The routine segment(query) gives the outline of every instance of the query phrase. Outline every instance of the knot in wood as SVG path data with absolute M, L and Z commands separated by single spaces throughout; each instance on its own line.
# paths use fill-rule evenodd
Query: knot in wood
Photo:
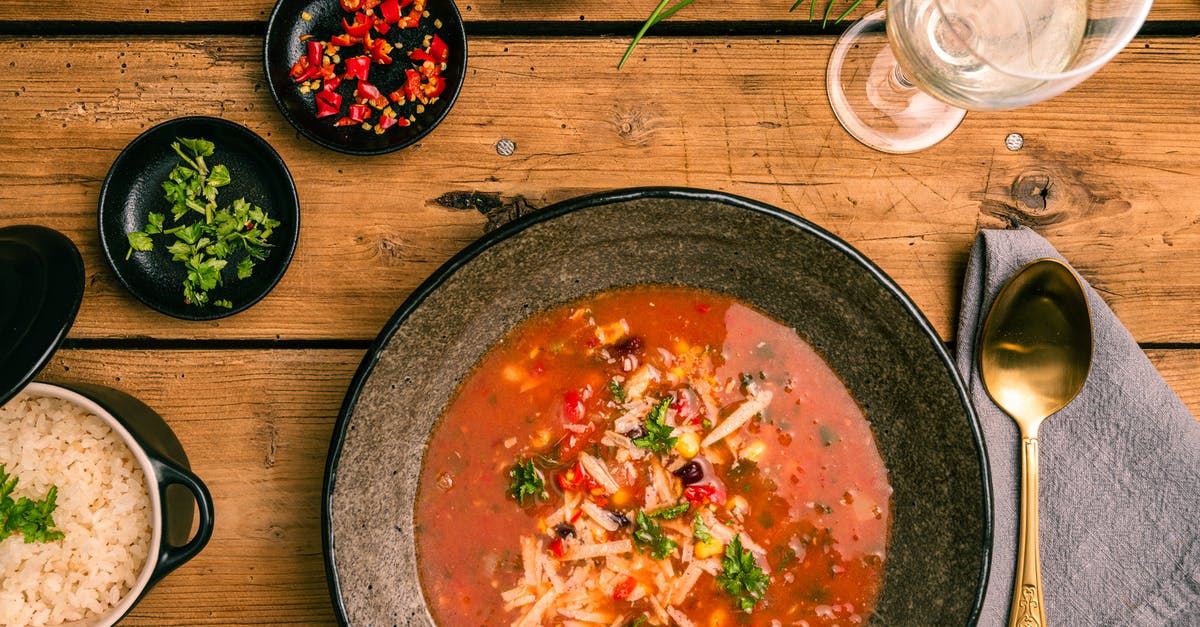
M 1012 184 L 1011 193 L 1013 200 L 1025 208 L 1036 211 L 1046 210 L 1051 193 L 1052 179 L 1047 172 L 1034 171 L 1019 175 Z

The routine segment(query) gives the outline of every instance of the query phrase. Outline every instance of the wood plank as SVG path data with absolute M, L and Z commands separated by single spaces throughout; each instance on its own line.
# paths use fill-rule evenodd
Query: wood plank
M 69 0 L 64 3 L 48 3 L 35 0 L 7 0 L 0 8 L 0 21 L 19 23 L 29 20 L 67 20 L 89 22 L 133 21 L 172 24 L 187 22 L 266 22 L 275 3 L 269 0 L 228 3 L 217 10 L 212 5 L 181 0 L 145 0 L 130 3 L 117 0 Z M 619 0 L 615 2 L 596 0 L 579 0 L 567 3 L 538 0 L 468 0 L 457 4 L 466 21 L 499 23 L 540 20 L 577 23 L 645 20 L 657 4 L 651 0 Z M 807 29 L 810 6 L 807 2 L 794 12 L 787 11 L 794 3 L 784 0 L 732 0 L 720 4 L 700 2 L 679 12 L 671 19 L 682 21 L 712 21 L 720 28 L 732 20 L 786 21 Z M 1191 0 L 1158 0 L 1153 6 L 1149 17 L 1151 21 L 1195 21 L 1200 19 L 1200 6 Z M 835 18 L 853 3 L 839 0 L 830 15 Z M 851 19 L 873 10 L 873 2 L 864 2 L 862 7 L 851 13 Z M 818 23 L 826 6 L 824 1 L 818 1 L 816 15 Z
M 217 510 L 215 535 L 204 552 L 156 585 L 123 624 L 145 626 L 264 624 L 325 624 L 333 622 L 323 569 L 319 517 L 323 465 L 334 420 L 351 377 L 362 355 L 360 351 L 330 350 L 220 351 L 105 351 L 61 350 L 43 373 L 44 381 L 97 383 L 135 394 L 166 418 L 187 451 L 192 467 L 213 492 Z M 1200 415 L 1200 350 L 1151 350 L 1150 357 L 1195 415 Z
M 371 338 L 409 292 L 451 255 L 481 234 L 486 220 L 477 211 L 448 208 L 447 192 L 491 193 L 503 209 L 538 206 L 594 191 L 639 185 L 681 185 L 719 189 L 776 204 L 821 224 L 859 248 L 895 278 L 947 339 L 952 338 L 963 265 L 976 229 L 1023 222 L 1043 233 L 1101 290 L 1140 342 L 1200 342 L 1200 263 L 1200 48 L 1187 39 L 1139 39 L 1090 81 L 1055 100 L 1011 112 L 971 114 L 951 138 L 927 152 L 905 156 L 880 155 L 857 144 L 836 125 L 825 99 L 823 74 L 831 38 L 675 38 L 650 41 L 625 72 L 611 68 L 623 42 L 600 38 L 478 38 L 473 40 L 470 76 L 459 102 L 442 127 L 414 149 L 379 158 L 353 158 L 327 151 L 299 137 L 278 112 L 266 91 L 256 37 L 120 38 L 0 39 L 0 67 L 7 67 L 11 92 L 0 115 L 0 225 L 33 222 L 55 226 L 71 236 L 84 252 L 90 282 L 73 337 L 246 338 Z M 165 119 L 188 114 L 218 115 L 248 126 L 275 144 L 296 178 L 304 214 L 299 250 L 286 277 L 268 298 L 243 314 L 211 323 L 185 323 L 154 313 L 134 300 L 117 284 L 98 253 L 94 213 L 101 181 L 119 150 L 142 130 Z M 1004 149 L 1004 136 L 1013 131 L 1024 133 L 1025 147 L 1016 153 Z M 493 146 L 502 137 L 517 142 L 514 156 L 500 157 Z
M 215 500 L 215 532 L 205 551 L 157 584 L 123 624 L 145 626 L 333 623 L 333 616 L 325 579 L 320 532 L 320 498 L 325 457 L 333 424 L 350 380 L 362 356 L 362 351 L 208 351 L 61 351 L 43 373 L 42 380 L 97 383 L 133 394 L 160 413 L 180 438 L 195 473 L 206 483 Z

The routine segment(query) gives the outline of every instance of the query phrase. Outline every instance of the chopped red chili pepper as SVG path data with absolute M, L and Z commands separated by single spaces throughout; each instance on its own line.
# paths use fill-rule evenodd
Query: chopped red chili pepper
M 420 49 L 415 49 L 409 54 L 409 58 L 415 61 L 419 64 L 423 64 L 427 61 L 435 66 L 439 65 L 440 62 L 429 53 Z
M 380 91 L 373 85 L 365 81 L 359 80 L 356 90 L 356 97 L 366 100 L 373 100 L 380 97 L 381 95 Z
M 703 303 L 695 303 L 695 310 L 702 314 L 706 313 L 711 310 L 711 306 L 707 304 Z
M 389 115 L 385 112 L 386 113 L 381 114 L 378 124 L 379 127 L 385 130 L 397 124 L 397 118 L 393 115 Z
M 372 9 L 380 4 L 380 0 L 363 0 L 363 9 Z
M 425 98 L 432 99 L 441 95 L 445 89 L 446 83 L 445 79 L 439 75 L 429 76 L 427 82 L 421 86 Z
M 371 117 L 371 110 L 367 105 L 359 104 L 351 104 L 348 109 L 350 119 L 360 123 Z
M 307 55 L 308 61 L 311 66 L 321 66 L 324 48 L 324 44 L 319 41 L 311 40 L 307 42 Z
M 385 34 L 392 28 L 386 21 L 375 19 L 373 26 L 377 32 L 381 35 Z
M 345 47 L 362 42 L 360 37 L 353 37 L 347 34 L 340 34 L 331 37 L 331 44 L 341 47 Z
M 563 402 L 564 411 L 563 415 L 566 420 L 571 423 L 578 423 L 583 419 L 584 415 L 583 397 L 578 390 L 573 389 L 567 391 L 564 395 Z
M 361 81 L 368 81 L 368 75 L 371 63 L 370 57 L 364 56 L 358 56 L 345 60 L 346 72 L 342 77 L 347 79 L 352 78 L 356 78 Z
M 358 122 L 348 117 L 343 117 L 335 122 L 335 126 L 341 127 L 342 126 L 347 126 L 360 124 L 362 122 Z
M 348 12 L 352 12 L 356 11 L 360 8 L 362 0 L 340 0 L 340 3 L 343 9 Z
M 399 21 L 400 17 L 400 5 L 398 0 L 386 0 L 379 5 L 379 9 L 385 23 L 393 24 Z
M 447 44 L 435 33 L 432 37 L 429 47 L 430 54 L 440 63 L 447 63 L 449 53 Z
M 392 63 L 392 59 L 388 55 L 393 50 L 393 46 L 381 37 L 370 41 L 369 48 L 366 40 L 363 46 L 368 50 L 373 61 L 382 65 L 386 65 Z
M 719 505 L 725 502 L 725 495 L 713 485 L 695 485 L 685 488 L 683 496 L 696 507 L 708 502 Z
M 317 116 L 319 118 L 325 117 L 339 113 L 342 102 L 342 96 L 333 90 L 322 90 L 316 94 Z
M 342 20 L 343 27 L 347 35 L 354 37 L 367 37 L 373 24 L 373 18 L 361 12 L 355 14 L 355 20 L 354 24 L 349 24 L 344 17 Z
M 571 517 L 569 521 L 573 524 L 577 522 L 581 518 L 583 513 L 582 509 L 577 509 Z
M 340 84 L 342 79 L 335 75 L 326 79 L 322 86 L 322 90 L 327 91 L 332 91 L 337 89 Z
M 630 576 L 615 587 L 612 595 L 614 600 L 623 600 L 629 597 L 636 586 L 637 580 Z
M 416 101 L 421 93 L 420 75 L 414 70 L 406 70 L 407 79 L 403 87 L 406 96 L 409 101 Z
M 557 538 L 549 544 L 549 550 L 555 557 L 562 558 L 566 553 L 565 543 L 562 538 Z

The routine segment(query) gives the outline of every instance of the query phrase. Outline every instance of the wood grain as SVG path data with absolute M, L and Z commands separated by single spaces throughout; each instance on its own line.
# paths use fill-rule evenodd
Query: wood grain
M 27 20 L 75 20 L 87 22 L 131 21 L 169 24 L 185 22 L 266 22 L 275 3 L 270 0 L 256 0 L 229 4 L 216 10 L 212 4 L 175 0 L 143 0 L 131 3 L 118 0 L 69 0 L 64 3 L 48 3 L 37 0 L 7 0 L 0 8 L 0 21 L 23 22 Z M 623 21 L 643 21 L 657 4 L 651 0 L 619 0 L 615 2 L 596 0 L 577 0 L 573 2 L 553 2 L 545 0 L 462 0 L 457 4 L 466 21 L 498 23 L 539 20 L 577 23 Z M 731 0 L 721 3 L 702 1 L 681 11 L 671 19 L 681 21 L 712 21 L 718 29 L 733 20 L 762 20 L 791 22 L 802 28 L 808 28 L 809 3 L 789 14 L 793 2 L 783 0 Z M 1154 3 L 1148 20 L 1155 21 L 1200 20 L 1200 6 L 1193 0 L 1160 0 Z M 836 18 L 852 2 L 837 0 L 832 17 Z M 872 9 L 874 2 L 864 2 L 863 7 L 851 13 L 854 18 Z M 823 0 L 818 0 L 816 17 L 819 21 L 826 4 Z M 637 26 L 630 26 L 630 36 Z
M 861 147 L 837 126 L 825 100 L 823 74 L 831 38 L 675 38 L 650 41 L 628 69 L 619 73 L 611 67 L 624 45 L 615 39 L 476 38 L 472 42 L 469 76 L 461 98 L 441 128 L 416 147 L 387 157 L 352 158 L 325 150 L 299 137 L 278 112 L 266 90 L 257 38 L 228 36 L 203 38 L 37 38 L 0 40 L 0 64 L 12 79 L 0 113 L 0 225 L 32 222 L 52 225 L 68 234 L 84 251 L 89 286 L 72 336 L 79 338 L 363 339 L 372 338 L 401 301 L 438 266 L 484 231 L 483 205 L 502 211 L 542 206 L 580 194 L 628 186 L 681 185 L 729 191 L 784 207 L 828 228 L 870 256 L 908 292 L 946 340 L 952 338 L 963 266 L 977 228 L 1026 224 L 1041 232 L 1101 291 L 1140 342 L 1200 342 L 1200 263 L 1200 48 L 1186 39 L 1140 38 L 1091 80 L 1052 101 L 1011 112 L 971 114 L 949 141 L 918 155 L 886 156 Z M 269 297 L 243 314 L 210 323 L 184 323 L 153 312 L 131 298 L 115 280 L 97 250 L 95 208 L 102 178 L 121 147 L 154 123 L 188 114 L 216 115 L 245 125 L 272 142 L 292 169 L 303 208 L 299 249 L 285 278 Z M 1016 153 L 1003 148 L 1009 132 L 1023 132 L 1026 146 Z M 501 137 L 516 141 L 515 155 L 502 158 L 493 147 Z M 485 194 L 483 204 L 460 202 L 473 191 Z
M 174 625 L 325 624 L 333 622 L 323 567 L 319 518 L 324 461 L 334 420 L 362 352 L 345 350 L 195 351 L 61 350 L 41 376 L 48 381 L 100 383 L 135 395 L 162 414 L 183 443 L 194 471 L 206 482 L 215 499 L 217 530 L 204 552 L 156 585 L 123 624 L 162 627 Z M 1200 415 L 1200 350 L 1152 350 L 1149 356 L 1195 415 Z

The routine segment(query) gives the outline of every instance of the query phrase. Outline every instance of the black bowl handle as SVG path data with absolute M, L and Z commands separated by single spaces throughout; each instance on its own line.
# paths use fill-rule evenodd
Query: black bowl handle
M 210 539 L 213 531 L 214 512 L 211 495 L 202 481 L 192 473 L 155 457 L 151 455 L 151 461 L 155 470 L 164 527 L 161 534 L 158 560 L 150 579 L 152 585 L 201 551 Z M 181 485 L 192 493 L 199 512 L 199 524 L 195 536 L 182 546 L 173 546 L 169 540 L 170 534 L 166 526 L 171 519 L 168 512 L 167 487 L 174 484 Z

